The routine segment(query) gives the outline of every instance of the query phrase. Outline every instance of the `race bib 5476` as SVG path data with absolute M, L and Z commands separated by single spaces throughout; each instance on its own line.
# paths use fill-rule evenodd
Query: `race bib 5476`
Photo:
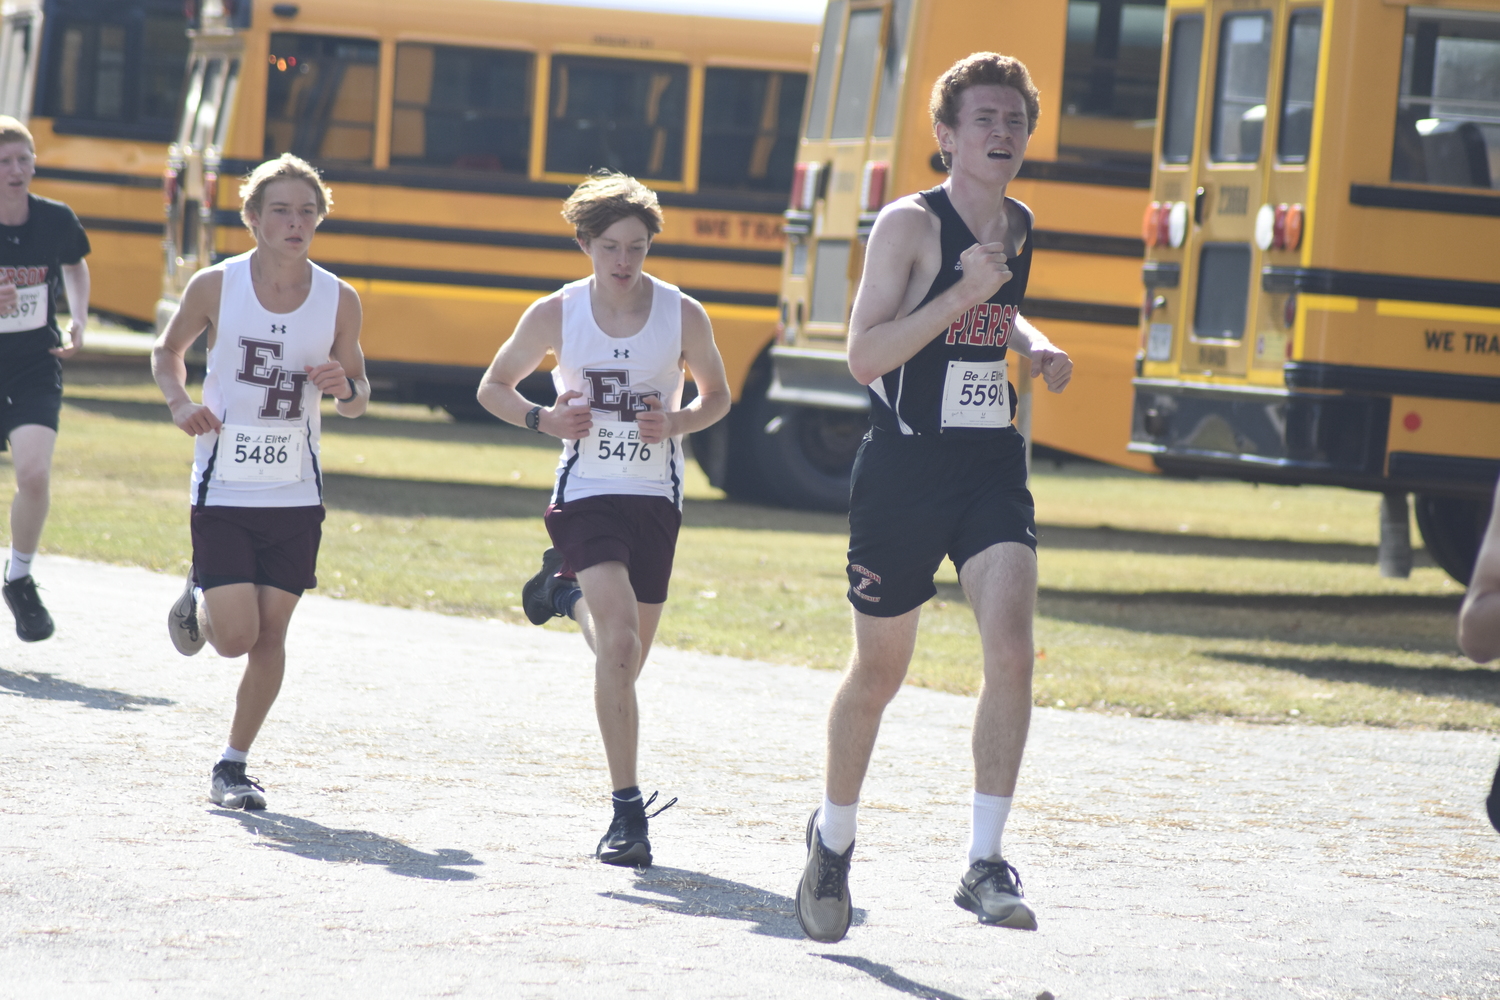
M 625 479 L 664 482 L 668 481 L 668 451 L 671 442 L 647 443 L 641 440 L 639 428 L 632 422 L 596 422 L 587 437 L 578 441 L 580 473 L 585 477 Z

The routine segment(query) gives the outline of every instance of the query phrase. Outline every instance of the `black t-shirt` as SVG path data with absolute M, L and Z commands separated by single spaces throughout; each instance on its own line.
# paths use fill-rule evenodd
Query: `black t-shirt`
M 0 225 L 0 280 L 14 284 L 22 297 L 15 314 L 0 316 L 0 331 L 20 324 L 21 329 L 0 333 L 0 375 L 46 355 L 51 348 L 61 346 L 62 338 L 56 322 L 56 301 L 62 290 L 61 266 L 79 263 L 91 248 L 85 231 L 74 212 L 64 203 L 30 194 L 28 198 L 29 212 L 27 221 L 19 226 Z M 36 326 L 30 327 L 19 316 L 35 316 Z M 45 314 L 39 301 L 38 296 L 45 301 Z

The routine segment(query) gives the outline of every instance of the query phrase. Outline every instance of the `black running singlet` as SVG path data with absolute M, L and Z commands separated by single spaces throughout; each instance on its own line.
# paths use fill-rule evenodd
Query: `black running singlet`
M 973 307 L 930 341 L 907 362 L 870 383 L 873 427 L 896 434 L 986 439 L 1012 432 L 1011 426 L 967 426 L 984 420 L 966 420 L 953 416 L 959 401 L 959 380 L 968 375 L 980 376 L 1005 357 L 1013 323 L 1023 304 L 1032 256 L 1030 237 L 1032 215 L 1028 207 L 1014 199 L 1006 199 L 1022 208 L 1026 222 L 1021 253 L 1006 261 L 1013 276 L 986 302 Z M 956 211 L 944 189 L 939 187 L 920 193 L 940 219 L 941 265 L 919 309 L 962 279 L 961 253 L 978 242 Z M 1014 394 L 1007 384 L 994 388 L 1007 394 L 1010 412 L 1014 413 Z M 971 394 L 964 392 L 962 399 L 967 403 Z

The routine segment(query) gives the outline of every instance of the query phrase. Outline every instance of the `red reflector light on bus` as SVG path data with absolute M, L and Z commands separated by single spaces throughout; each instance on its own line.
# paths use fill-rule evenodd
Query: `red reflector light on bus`
M 1142 237 L 1145 244 L 1148 248 L 1153 248 L 1159 245 L 1160 219 L 1162 212 L 1162 203 L 1153 201 L 1145 209 L 1142 222 Z
M 870 213 L 878 211 L 885 202 L 885 190 L 889 164 L 881 161 L 867 161 L 864 166 L 861 189 L 860 208 L 862 212 Z
M 1304 207 L 1300 204 L 1293 204 L 1288 206 L 1282 223 L 1283 239 L 1283 248 L 1289 250 L 1295 250 L 1299 249 L 1304 227 Z
M 803 211 L 811 211 L 815 205 L 820 169 L 817 163 L 802 162 L 795 165 L 792 189 L 791 209 Z

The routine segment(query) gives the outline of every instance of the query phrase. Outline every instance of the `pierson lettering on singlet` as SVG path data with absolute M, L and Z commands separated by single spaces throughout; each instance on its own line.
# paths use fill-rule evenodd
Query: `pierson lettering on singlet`
M 598 411 L 613 413 L 619 420 L 634 422 L 636 413 L 646 409 L 645 399 L 653 398 L 660 399 L 662 393 L 653 389 L 638 394 L 630 390 L 631 373 L 624 369 L 603 369 L 583 368 L 582 374 L 589 387 L 590 409 Z
M 288 372 L 272 362 L 282 360 L 283 348 L 280 342 L 265 341 L 241 337 L 238 342 L 242 350 L 242 362 L 235 376 L 236 381 L 265 388 L 264 401 L 257 414 L 262 419 L 301 420 L 307 377 L 306 372 Z
M 1018 310 L 1017 305 L 985 302 L 975 306 L 951 324 L 944 339 L 947 345 L 960 344 L 979 347 L 1007 346 L 1011 327 Z
M 49 268 L 44 266 L 10 267 L 0 267 L 0 278 L 6 283 L 20 287 L 44 284 L 48 281 Z

